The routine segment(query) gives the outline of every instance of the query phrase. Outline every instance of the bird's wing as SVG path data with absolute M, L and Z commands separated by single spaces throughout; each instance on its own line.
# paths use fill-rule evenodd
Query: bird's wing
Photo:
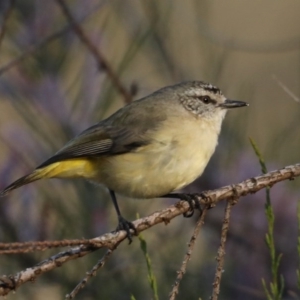
M 133 131 L 125 128 L 117 128 L 113 126 L 104 126 L 100 123 L 91 127 L 84 131 L 69 142 L 53 156 L 39 166 L 37 168 L 42 168 L 56 162 L 74 158 L 85 157 L 95 157 L 103 155 L 124 153 L 132 151 L 144 145 L 148 144 L 149 141 L 140 138 L 140 135 Z

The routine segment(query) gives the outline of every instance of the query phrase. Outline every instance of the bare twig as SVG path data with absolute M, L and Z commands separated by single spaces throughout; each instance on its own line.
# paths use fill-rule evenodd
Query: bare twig
M 0 32 L 0 46 L 1 44 L 6 31 L 6 27 L 7 21 L 13 9 L 15 2 L 15 0 L 10 0 L 9 3 L 9 5 L 5 13 L 4 12 L 3 20 Z
M 177 271 L 177 276 L 175 282 L 169 295 L 169 300 L 174 300 L 176 297 L 178 293 L 181 280 L 186 271 L 187 264 L 191 257 L 193 251 L 197 236 L 198 236 L 200 229 L 204 223 L 204 221 L 207 211 L 207 207 L 204 207 L 203 211 L 199 217 L 195 227 L 194 230 L 193 234 L 189 242 L 187 251 L 182 262 L 182 264 L 178 272 Z
M 199 200 L 203 204 L 214 205 L 221 201 L 225 199 L 234 198 L 238 198 L 245 195 L 250 193 L 254 193 L 266 187 L 271 187 L 278 182 L 288 179 L 292 181 L 295 177 L 300 176 L 300 164 L 295 164 L 278 170 L 267 173 L 266 174 L 248 179 L 238 184 L 230 185 L 214 190 L 203 193 L 206 197 Z
M 63 247 L 67 247 L 83 245 L 88 245 L 92 246 L 93 244 L 93 240 L 89 239 L 75 239 L 73 240 L 68 240 L 46 241 L 34 241 L 30 242 L 8 243 L 0 243 L 0 254 L 11 254 L 26 253 L 36 251 L 44 251 L 53 248 Z
M 26 282 L 34 280 L 42 274 L 58 267 L 69 261 L 82 257 L 98 249 L 103 248 L 113 249 L 117 244 L 126 239 L 126 231 L 118 231 L 120 232 L 109 233 L 90 240 L 91 244 L 79 246 L 57 254 L 32 267 L 13 275 L 0 277 L 0 296 L 5 295 L 14 290 Z M 257 177 L 246 180 L 238 184 L 226 186 L 215 190 L 205 192 L 205 197 L 199 196 L 199 200 L 202 204 L 212 206 L 224 199 L 238 198 L 247 194 L 256 192 L 268 186 L 272 186 L 276 183 L 287 179 L 291 180 L 300 175 L 300 164 L 296 164 L 276 171 L 271 172 Z M 179 201 L 178 203 L 160 211 L 153 213 L 148 216 L 133 222 L 137 232 L 143 231 L 159 223 L 169 223 L 171 219 L 190 210 L 190 205 L 185 201 Z
M 105 248 L 114 249 L 114 247 L 126 238 L 126 231 L 118 231 L 120 232 L 108 233 L 96 238 L 90 240 L 90 245 L 84 245 L 56 254 L 36 265 L 32 267 L 13 275 L 0 277 L 0 296 L 6 295 L 28 281 L 33 281 L 42 274 L 58 267 L 69 261 L 82 257 L 101 248 Z M 183 201 L 178 202 L 178 203 L 158 212 L 156 212 L 147 217 L 134 221 L 133 223 L 138 232 L 145 230 L 159 223 L 169 223 L 171 219 L 189 210 L 189 204 Z
M 217 263 L 217 267 L 216 269 L 215 276 L 213 284 L 213 290 L 211 299 L 213 300 L 217 300 L 219 295 L 221 279 L 223 271 L 224 260 L 225 254 L 225 245 L 227 237 L 227 235 L 229 227 L 230 214 L 232 205 L 232 201 L 228 200 L 226 205 L 224 219 L 223 221 L 221 235 L 220 244 L 217 255 L 216 259 Z
M 126 103 L 130 103 L 132 100 L 132 96 L 122 84 L 117 74 L 115 73 L 106 59 L 97 47 L 92 42 L 85 33 L 81 27 L 75 19 L 64 1 L 65 0 L 56 0 L 60 6 L 63 13 L 77 35 L 83 44 L 84 44 L 94 57 L 97 62 L 98 66 L 102 69 L 104 69 L 110 79 L 121 95 L 123 96 Z
M 118 245 L 116 245 L 113 249 L 109 249 L 105 254 L 97 263 L 92 269 L 89 273 L 88 271 L 86 275 L 73 290 L 70 294 L 66 295 L 66 299 L 74 299 L 80 290 L 84 288 L 89 279 L 91 279 L 91 277 L 96 276 L 96 272 L 105 265 L 106 262 L 109 258 Z

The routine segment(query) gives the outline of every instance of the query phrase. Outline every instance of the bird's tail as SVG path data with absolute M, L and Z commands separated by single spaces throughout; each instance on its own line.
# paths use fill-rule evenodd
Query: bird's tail
M 20 178 L 5 188 L 4 190 L 0 191 L 0 197 L 7 195 L 11 191 L 22 186 L 38 180 L 44 178 L 67 178 L 82 177 L 89 178 L 94 172 L 94 168 L 92 164 L 87 159 L 81 158 L 83 159 L 74 159 L 57 162 L 38 168 L 31 173 L 27 175 Z
M 47 173 L 45 169 L 47 169 L 48 168 L 45 168 L 41 169 L 37 169 L 35 170 L 31 173 L 20 178 L 12 183 L 4 189 L 5 190 L 0 191 L 0 197 L 6 196 L 9 192 L 22 186 L 30 183 L 40 179 L 44 177 L 47 177 L 45 173 Z
M 6 196 L 9 192 L 15 189 L 32 182 L 40 179 L 43 177 L 42 174 L 41 170 L 37 169 L 31 173 L 22 177 L 15 181 L 0 192 L 0 197 Z

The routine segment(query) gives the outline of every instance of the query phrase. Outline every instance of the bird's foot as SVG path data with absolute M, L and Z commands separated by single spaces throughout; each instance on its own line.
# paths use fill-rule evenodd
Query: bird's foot
M 199 199 L 199 195 L 201 198 L 201 193 L 200 195 L 196 194 L 180 194 L 180 199 L 184 201 L 187 201 L 189 205 L 189 211 L 186 212 L 182 215 L 186 218 L 189 218 L 193 216 L 195 209 L 199 210 L 200 212 L 200 214 L 202 214 L 202 210 L 201 205 Z
M 118 217 L 118 225 L 116 229 L 116 231 L 124 230 L 126 231 L 126 235 L 130 245 L 132 242 L 132 234 L 130 230 L 131 229 L 133 230 L 135 235 L 137 235 L 137 231 L 132 222 L 127 221 L 127 220 L 120 215 Z
M 180 199 L 180 200 L 188 202 L 189 206 L 189 211 L 188 211 L 182 214 L 185 218 L 189 218 L 193 216 L 194 212 L 195 209 L 199 210 L 201 215 L 203 211 L 202 206 L 201 208 L 200 198 L 203 199 L 207 199 L 207 195 L 206 197 L 205 193 L 195 194 L 189 194 L 173 193 L 169 193 L 171 194 L 167 194 L 160 197 L 165 198 L 173 198 Z

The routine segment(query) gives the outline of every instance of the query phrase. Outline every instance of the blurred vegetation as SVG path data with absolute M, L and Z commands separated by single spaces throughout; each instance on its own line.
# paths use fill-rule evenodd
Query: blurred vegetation
M 202 177 L 185 190 L 195 192 L 241 181 L 260 173 L 260 167 L 248 139 L 250 135 L 259 146 L 270 170 L 299 162 L 300 139 L 299 134 L 300 106 L 273 80 L 273 74 L 300 98 L 300 59 L 299 41 L 300 3 L 296 0 L 275 2 L 270 0 L 261 1 L 171 0 L 109 0 L 67 0 L 68 6 L 91 40 L 101 51 L 126 88 L 134 85 L 137 90 L 136 99 L 166 85 L 189 79 L 205 80 L 219 86 L 228 98 L 244 100 L 250 103 L 250 108 L 228 113 L 216 152 Z M 103 69 L 96 64 L 94 58 L 71 30 L 67 30 L 56 39 L 49 41 L 15 66 L 1 73 L 1 68 L 44 39 L 68 25 L 56 1 L 16 0 L 6 23 L 6 29 L 0 47 L 0 188 L 4 187 L 19 176 L 24 175 L 57 151 L 68 139 L 123 106 L 125 100 L 116 90 Z M 49 180 L 35 183 L 19 189 L 0 202 L 0 239 L 5 242 L 93 237 L 114 229 L 117 223 L 115 213 L 105 189 L 80 180 Z M 265 239 L 267 224 L 264 213 L 265 193 L 261 192 L 241 200 L 233 209 L 225 260 L 225 270 L 221 286 L 221 299 L 265 299 L 261 278 L 270 281 L 270 261 Z M 148 283 L 148 272 L 138 240 L 129 245 L 121 244 L 108 263 L 80 294 L 78 299 L 129 299 L 132 294 L 137 299 L 151 299 L 152 293 Z M 275 217 L 274 232 L 277 252 L 282 254 L 279 273 L 285 277 L 284 299 L 293 299 L 293 295 L 300 294 L 297 285 L 297 202 L 300 198 L 300 182 L 298 178 L 293 182 L 282 182 L 270 190 Z M 156 278 L 159 298 L 165 299 L 170 291 L 194 225 L 194 219 L 177 218 L 167 226 L 158 225 L 143 234 L 152 263 L 152 271 Z M 211 291 L 223 211 L 220 205 L 211 211 L 199 239 L 186 275 L 181 284 L 178 299 L 208 299 Z M 71 290 L 100 257 L 102 253 L 98 252 L 72 262 L 43 276 L 32 285 L 24 285 L 14 294 L 9 295 L 9 299 L 60 299 Z M 51 250 L 44 253 L 0 256 L 0 274 L 12 274 L 35 264 L 57 251 Z M 139 201 L 118 198 L 123 214 L 129 219 L 134 219 L 137 212 L 142 216 L 166 206 L 174 201 L 162 199 Z M 10 1 L 6 0 L 0 2 L 0 20 L 2 25 Z

